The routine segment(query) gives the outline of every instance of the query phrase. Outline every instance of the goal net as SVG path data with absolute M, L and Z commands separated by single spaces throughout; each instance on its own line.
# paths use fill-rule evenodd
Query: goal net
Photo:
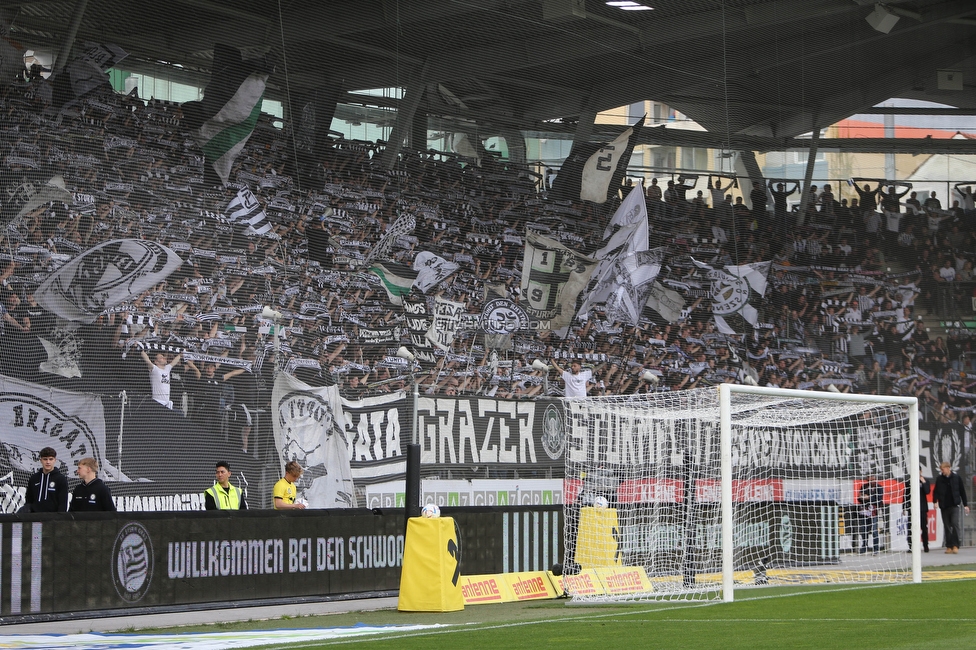
M 715 389 L 567 400 L 564 588 L 575 600 L 620 600 L 675 598 L 732 600 L 735 586 L 906 581 L 920 581 L 920 557 L 917 542 L 907 554 L 910 539 L 919 540 L 921 528 L 908 503 L 918 503 L 918 482 L 906 480 L 918 472 L 917 407 L 915 398 L 856 395 L 723 384 Z

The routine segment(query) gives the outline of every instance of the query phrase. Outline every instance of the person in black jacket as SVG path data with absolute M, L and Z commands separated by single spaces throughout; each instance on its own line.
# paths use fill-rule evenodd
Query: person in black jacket
M 112 498 L 110 490 L 97 476 L 98 468 L 97 460 L 91 457 L 80 459 L 76 472 L 82 482 L 74 488 L 69 510 L 73 512 L 108 511 L 115 512 L 117 509 Z
M 967 498 L 963 482 L 960 476 L 952 471 L 950 462 L 943 461 L 940 466 L 941 475 L 936 478 L 934 500 L 939 505 L 943 520 L 945 535 L 944 545 L 946 553 L 958 553 L 960 541 L 960 532 L 962 528 L 962 511 L 969 513 Z
M 928 504 L 928 497 L 931 493 L 932 483 L 924 475 L 920 470 L 916 479 L 919 484 L 919 506 L 918 510 L 921 530 L 921 540 L 924 552 L 929 553 Z M 905 483 L 904 502 L 903 509 L 909 516 L 907 530 L 907 538 L 909 551 L 913 546 L 911 519 L 911 479 L 907 479 Z
M 56 451 L 50 447 L 44 447 L 40 452 L 39 457 L 41 464 L 41 469 L 29 477 L 25 496 L 26 504 L 20 511 L 28 513 L 35 512 L 66 512 L 68 507 L 68 483 L 66 477 L 57 469 Z
M 883 506 L 883 490 L 874 475 L 870 475 L 861 487 L 858 498 L 859 512 L 861 519 L 861 544 L 860 553 L 866 553 L 869 541 L 867 535 L 871 535 L 873 554 L 878 555 L 880 551 L 879 522 L 880 511 Z

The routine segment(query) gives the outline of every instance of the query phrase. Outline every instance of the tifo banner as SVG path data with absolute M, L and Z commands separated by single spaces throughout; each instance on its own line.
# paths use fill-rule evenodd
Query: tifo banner
M 404 479 L 406 445 L 412 442 L 413 398 L 402 390 L 356 399 L 337 398 L 333 388 L 311 387 L 282 373 L 273 412 L 252 413 L 254 434 L 268 436 L 260 455 L 241 455 L 233 432 L 246 422 L 242 413 L 229 410 L 226 423 L 217 418 L 209 427 L 197 427 L 177 409 L 169 410 L 150 400 L 130 400 L 119 413 L 119 400 L 61 390 L 0 376 L 0 421 L 5 425 L 0 445 L 0 512 L 15 512 L 23 503 L 27 476 L 39 468 L 38 453 L 45 445 L 57 449 L 60 469 L 74 484 L 73 469 L 79 457 L 92 456 L 98 460 L 120 511 L 202 510 L 202 491 L 212 485 L 214 462 L 229 459 L 233 469 L 233 482 L 244 491 L 250 508 L 270 508 L 271 484 L 281 476 L 283 461 L 298 458 L 307 471 L 298 484 L 312 507 L 399 507 L 397 495 L 403 488 L 385 488 Z M 479 466 L 550 472 L 561 481 L 567 436 L 600 436 L 624 450 L 641 448 L 664 463 L 683 456 L 667 433 L 644 422 L 566 420 L 560 400 L 509 400 L 475 396 L 439 397 L 420 395 L 417 406 L 418 437 L 424 465 L 433 470 Z M 742 485 L 741 500 L 832 501 L 847 505 L 853 498 L 851 482 L 893 459 L 877 454 L 876 431 L 868 425 L 822 439 L 819 447 L 805 448 L 786 436 L 759 458 L 747 450 L 761 448 L 745 434 L 733 444 L 737 463 L 779 462 L 788 457 L 812 471 L 807 478 Z M 568 480 L 566 496 L 518 481 L 510 485 L 441 485 L 433 490 L 440 505 L 492 505 L 572 502 L 581 488 Z M 947 459 L 961 474 L 970 472 L 971 442 L 961 424 L 924 425 L 920 425 L 921 473 L 934 478 L 939 462 Z M 621 485 L 624 499 L 668 503 L 677 499 L 678 484 L 644 482 Z M 814 479 L 824 463 L 848 466 L 851 473 L 844 481 L 829 483 Z M 716 485 L 696 484 L 694 498 L 702 502 L 718 501 Z M 699 440 L 718 444 L 717 433 L 705 429 Z M 611 464 L 634 460 L 623 454 L 605 459 Z M 220 433 L 227 426 L 228 440 Z
M 345 417 L 341 404 L 337 387 L 312 387 L 285 373 L 278 373 L 272 396 L 275 441 L 283 463 L 296 459 L 305 470 L 303 496 L 310 507 L 323 508 L 354 507 L 354 490 L 350 465 L 349 442 L 345 434 Z
M 98 396 L 53 389 L 9 378 L 0 378 L 0 422 L 4 431 L 0 444 L 7 467 L 0 467 L 0 472 L 7 474 L 13 470 L 32 472 L 38 468 L 39 452 L 43 447 L 51 447 L 57 452 L 58 466 L 64 475 L 72 475 L 75 463 L 82 458 L 94 457 L 105 471 L 104 475 L 116 479 L 123 478 L 105 457 L 105 419 L 101 400 Z
M 48 277 L 34 292 L 37 302 L 54 314 L 67 320 L 91 323 L 104 310 L 140 294 L 163 281 L 182 264 L 181 258 L 172 250 L 158 243 L 146 240 L 122 239 L 103 243 L 76 257 Z
M 884 430 L 874 424 L 863 424 L 837 429 L 807 430 L 784 428 L 778 436 L 770 438 L 761 431 L 750 427 L 736 427 L 732 435 L 732 463 L 735 470 L 760 469 L 777 478 L 778 468 L 787 468 L 798 478 L 817 478 L 826 469 L 834 474 L 860 478 L 872 474 L 883 475 L 889 466 L 905 467 L 909 446 L 907 426 L 893 426 Z M 696 466 L 719 453 L 718 421 L 701 423 L 701 428 L 688 449 L 684 448 L 669 422 L 657 421 L 626 414 L 608 412 L 603 414 L 571 414 L 566 435 L 572 440 L 570 461 L 602 463 L 608 467 L 638 465 L 647 466 L 669 465 L 678 470 L 686 456 Z M 920 432 L 924 458 L 931 443 Z M 939 439 L 945 440 L 951 436 L 944 430 Z M 892 437 L 901 444 L 891 444 Z
M 520 401 L 476 397 L 464 398 L 420 398 L 418 408 L 419 443 L 421 447 L 421 460 L 424 465 L 516 465 L 525 469 L 562 468 L 565 444 L 562 407 L 557 400 Z

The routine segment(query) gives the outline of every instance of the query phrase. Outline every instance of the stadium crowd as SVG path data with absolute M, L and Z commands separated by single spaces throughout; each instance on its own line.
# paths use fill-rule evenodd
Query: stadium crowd
M 683 298 L 675 319 L 645 307 L 638 324 L 611 319 L 600 307 L 571 325 L 566 335 L 520 329 L 501 348 L 488 348 L 478 329 L 460 327 L 446 349 L 430 348 L 435 361 L 413 369 L 396 351 L 415 342 L 416 328 L 368 267 L 379 259 L 412 266 L 420 252 L 429 252 L 458 268 L 425 293 L 415 288 L 405 298 L 434 312 L 436 297 L 463 304 L 472 321 L 480 316 L 488 291 L 518 301 L 527 228 L 590 256 L 601 247 L 608 206 L 548 200 L 536 176 L 485 153 L 480 163 L 436 152 L 404 152 L 394 172 L 377 164 L 384 143 L 333 138 L 311 175 L 296 175 L 288 133 L 263 115 L 224 188 L 204 183 L 204 157 L 182 127 L 178 105 L 100 90 L 59 113 L 45 104 L 35 82 L 7 88 L 1 102 L 2 200 L 2 372 L 31 381 L 95 393 L 151 391 L 142 352 L 184 361 L 173 369 L 173 400 L 186 392 L 188 413 L 207 421 L 269 397 L 269 369 L 275 365 L 313 385 L 337 383 L 347 397 L 407 389 L 414 375 L 425 393 L 525 398 L 561 393 L 555 371 L 533 368 L 533 360 L 578 359 L 593 372 L 592 396 L 689 389 L 729 381 L 794 388 L 919 395 L 929 418 L 967 423 L 975 405 L 971 341 L 962 330 L 933 338 L 919 320 L 921 311 L 955 317 L 964 283 L 973 279 L 973 195 L 944 212 L 934 198 L 900 197 L 906 185 L 869 181 L 856 199 L 838 201 L 830 185 L 813 189 L 806 214 L 788 211 L 785 196 L 794 183 L 752 187 L 750 210 L 730 177 L 679 177 L 648 180 L 647 203 L 651 247 L 664 249 L 666 257 L 657 281 Z M 156 241 L 183 259 L 182 267 L 138 296 L 104 311 L 91 323 L 69 326 L 35 301 L 35 291 L 52 272 L 99 244 L 125 238 Z M 709 280 L 697 261 L 715 268 L 770 262 L 765 293 L 750 300 L 759 315 L 755 326 L 737 320 L 734 334 L 715 325 Z M 248 202 L 248 190 L 260 209 L 250 206 L 248 231 L 232 215 Z M 51 187 L 70 193 L 32 207 L 27 203 Z

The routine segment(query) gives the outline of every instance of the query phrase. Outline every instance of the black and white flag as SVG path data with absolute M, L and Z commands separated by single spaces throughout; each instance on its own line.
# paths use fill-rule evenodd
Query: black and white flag
M 136 297 L 164 280 L 181 266 L 182 260 L 174 251 L 153 241 L 147 240 L 124 239 L 106 242 L 84 252 L 53 272 L 35 291 L 35 299 L 43 308 L 69 321 L 92 322 L 105 310 L 125 301 Z
M 374 260 L 386 258 L 396 243 L 399 237 L 413 232 L 416 227 L 416 219 L 414 215 L 409 213 L 405 213 L 398 218 L 380 239 L 370 250 L 367 254 L 364 261 L 367 265 Z
M 553 182 L 550 197 L 559 200 L 583 200 L 602 204 L 614 196 L 619 188 L 644 121 L 644 116 L 635 125 L 625 130 L 611 142 L 603 144 L 593 143 L 575 144 Z
M 274 68 L 266 58 L 244 60 L 239 49 L 227 45 L 215 44 L 211 79 L 204 91 L 204 98 L 198 102 L 187 102 L 182 105 L 187 127 L 191 129 L 193 137 L 203 150 L 208 165 L 207 174 L 212 182 L 218 178 L 224 186 L 228 182 L 234 161 L 243 149 L 254 130 L 261 112 L 263 96 L 268 78 Z
M 520 287 L 523 303 L 531 320 L 544 321 L 550 330 L 560 330 L 570 325 L 575 314 L 576 300 L 588 282 L 596 264 L 596 260 L 566 247 L 559 242 L 527 230 L 522 277 Z
M 418 274 L 413 286 L 425 293 L 459 269 L 459 265 L 428 251 L 423 251 L 415 257 L 413 268 Z
M 267 215 L 257 198 L 246 186 L 239 190 L 236 195 L 229 203 L 226 210 L 228 219 L 233 223 L 243 227 L 242 233 L 246 236 L 263 236 L 272 238 L 277 236 L 272 231 L 272 224 L 267 220 Z
M 735 330 L 727 323 L 725 317 L 738 314 L 753 327 L 758 326 L 758 312 L 752 303 L 761 301 L 765 293 L 771 262 L 764 262 L 742 265 L 729 265 L 720 270 L 693 259 L 696 266 L 706 271 L 711 284 L 712 310 L 717 329 L 724 334 L 736 334 Z

